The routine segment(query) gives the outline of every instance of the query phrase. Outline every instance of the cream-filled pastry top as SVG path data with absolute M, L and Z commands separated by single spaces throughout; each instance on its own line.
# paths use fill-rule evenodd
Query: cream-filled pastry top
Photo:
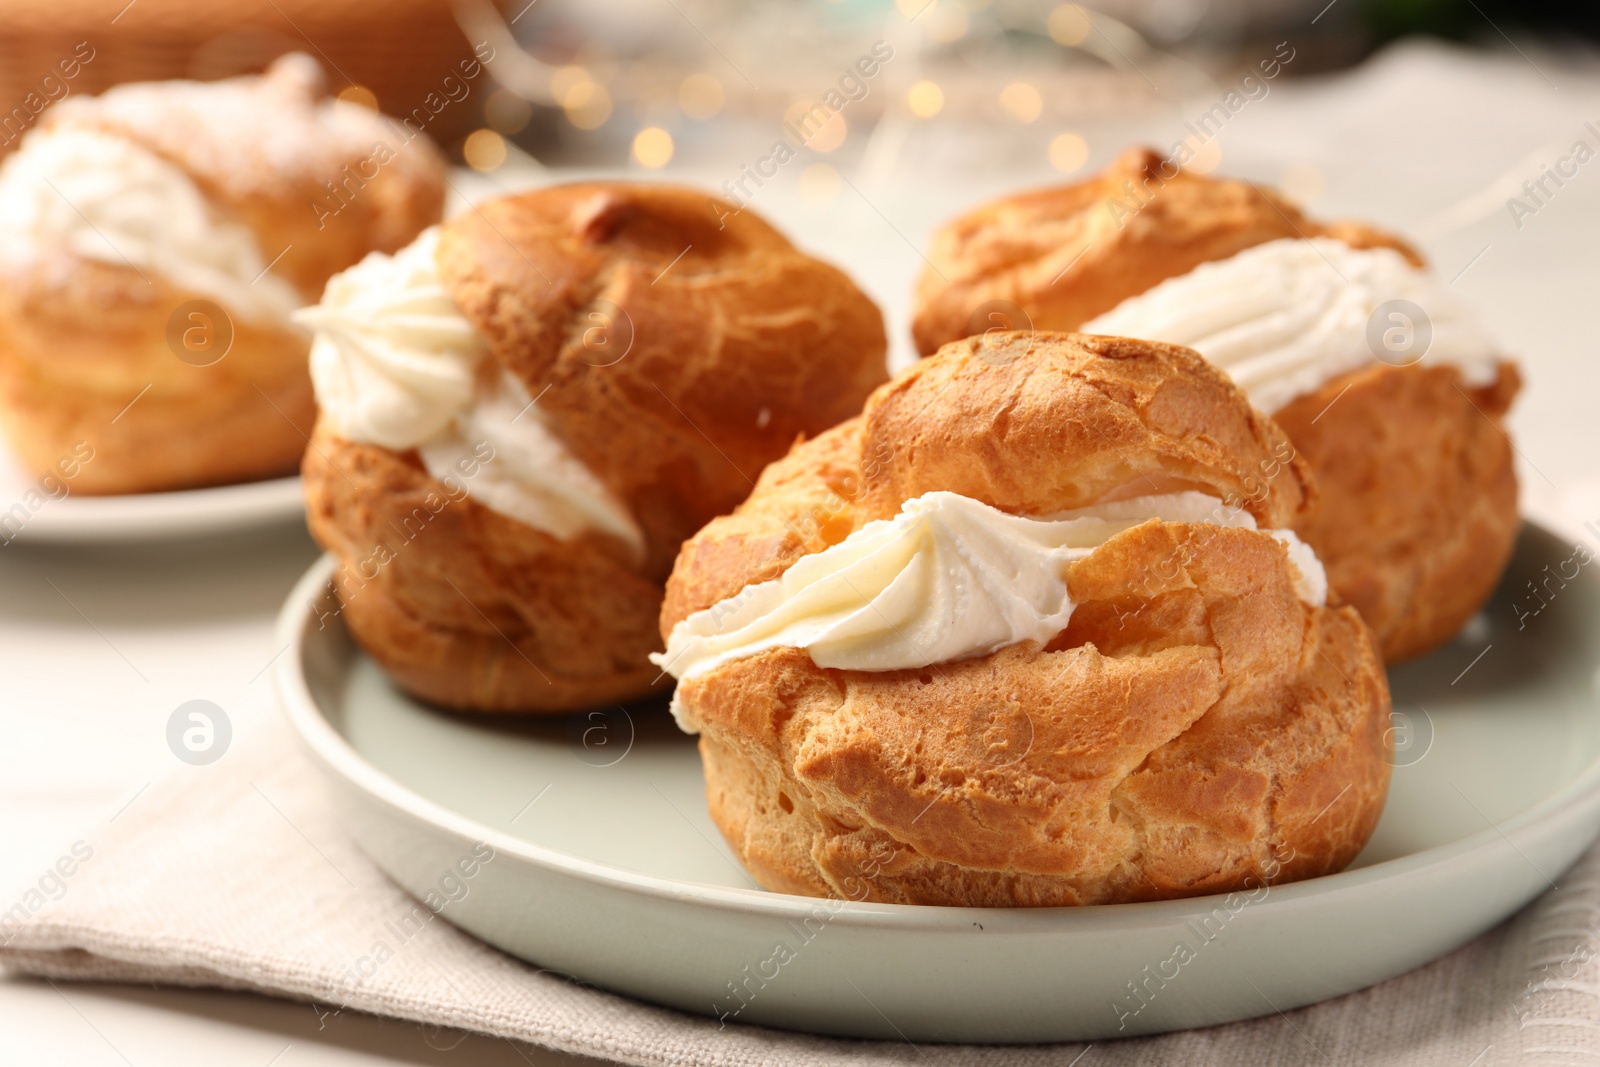
M 250 228 L 219 211 L 183 170 L 136 143 L 108 133 L 68 126 L 29 132 L 18 151 L 0 164 L 0 256 L 36 257 L 56 247 L 84 258 L 158 273 L 176 284 L 217 301 L 230 312 L 254 321 L 282 323 L 302 301 L 294 286 L 266 271 L 268 264 Z
M 520 380 L 498 365 L 441 280 L 435 260 L 439 229 L 433 226 L 395 255 L 374 253 L 330 280 L 320 304 L 294 313 L 294 319 L 315 331 L 310 372 L 323 417 L 342 438 L 401 451 L 416 449 L 431 476 L 461 485 L 483 505 L 565 540 L 592 529 L 619 538 L 638 556 L 644 552 L 644 536 L 626 505 L 575 455 L 549 426 Z
M 1355 249 L 1333 238 L 1291 239 L 1266 242 L 1165 281 L 1083 325 L 1080 331 L 1175 343 L 1195 349 L 1211 363 L 1226 371 L 1260 411 L 1270 414 L 1333 379 L 1380 359 L 1399 365 L 1415 362 L 1455 364 L 1470 385 L 1489 385 L 1497 375 L 1497 351 L 1465 305 L 1430 272 L 1417 268 L 1392 248 Z M 1398 318 L 1373 313 L 1391 300 L 1406 300 L 1422 310 L 1425 322 L 1401 306 Z
M 1067 627 L 1074 608 L 1066 584 L 1065 569 L 1116 534 L 1153 519 L 1256 529 L 1254 517 L 1207 494 L 1191 491 L 1140 497 L 1039 517 L 1011 515 L 969 497 L 938 490 L 907 500 L 894 518 L 867 523 L 840 543 L 796 561 L 780 578 L 751 585 L 715 605 L 689 615 L 673 628 L 664 654 L 652 654 L 652 661 L 681 680 L 777 646 L 803 648 L 823 668 L 871 671 L 915 668 L 984 655 L 1027 640 L 1044 644 Z M 1289 531 L 1268 531 L 1286 546 L 1301 599 L 1316 606 L 1325 603 L 1327 586 L 1323 568 L 1312 550 Z

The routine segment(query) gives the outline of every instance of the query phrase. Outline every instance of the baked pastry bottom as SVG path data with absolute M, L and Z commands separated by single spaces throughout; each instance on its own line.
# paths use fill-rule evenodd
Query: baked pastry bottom
M 82 458 L 67 484 L 74 494 L 121 494 L 174 490 L 247 481 L 293 473 L 315 422 L 315 405 L 308 370 L 309 339 L 288 328 L 230 317 L 231 343 L 218 361 L 200 367 L 177 355 L 167 333 L 176 310 L 201 298 L 155 275 L 141 276 L 132 269 L 62 255 L 12 267 L 0 274 L 0 421 L 16 457 L 37 476 L 56 473 L 64 456 Z M 204 351 L 185 358 L 204 362 Z
M 227 383 L 198 395 L 187 390 L 166 391 L 155 385 L 135 401 L 138 389 L 113 397 L 79 391 L 68 395 L 57 386 L 30 375 L 10 374 L 0 386 L 0 420 L 13 453 L 29 471 L 40 476 L 55 472 L 62 459 L 80 452 L 92 455 L 67 481 L 71 492 L 92 495 L 150 493 L 247 482 L 295 473 L 317 410 L 300 351 L 277 344 L 278 355 L 302 361 L 297 373 L 277 376 L 277 380 Z
M 1469 388 L 1453 366 L 1395 367 L 1379 363 L 1336 379 L 1278 411 L 1274 417 L 1313 472 L 1320 493 L 1316 506 L 1295 528 L 1323 560 L 1331 587 L 1358 610 L 1379 637 L 1385 660 L 1392 663 L 1421 655 L 1450 639 L 1489 598 L 1511 556 L 1520 527 L 1512 447 L 1502 422 L 1521 384 L 1515 365 L 1502 361 L 1497 381 L 1485 387 Z
M 1046 648 L 1024 643 L 986 656 L 917 670 L 862 672 L 819 669 L 803 649 L 774 649 L 681 682 L 677 698 L 700 729 L 711 816 L 760 884 L 781 892 L 906 904 L 1033 907 L 1128 902 L 1237 891 L 1334 872 L 1352 862 L 1376 825 L 1387 792 L 1389 696 L 1376 642 L 1353 608 L 1307 606 L 1295 595 L 1279 542 L 1257 531 L 1151 522 L 1114 537 L 1068 574 L 1076 609 L 1069 628 Z
M 341 561 L 334 580 L 346 625 L 359 644 L 410 694 L 448 708 L 485 712 L 562 712 L 638 699 L 670 687 L 671 680 L 646 658 L 663 647 L 656 626 L 663 588 L 625 563 L 622 547 L 599 535 L 563 541 L 475 502 L 459 485 L 452 489 L 429 475 L 414 455 L 344 440 L 319 424 L 303 466 L 312 535 Z

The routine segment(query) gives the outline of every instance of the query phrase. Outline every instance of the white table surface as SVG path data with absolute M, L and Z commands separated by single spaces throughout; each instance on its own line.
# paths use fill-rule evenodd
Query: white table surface
M 1364 217 L 1418 237 L 1440 273 L 1475 305 L 1506 350 L 1521 357 L 1529 384 L 1513 415 L 1528 511 L 1578 537 L 1585 521 L 1600 524 L 1600 366 L 1592 321 L 1600 295 L 1600 159 L 1590 163 L 1519 231 L 1503 201 L 1581 137 L 1600 148 L 1583 121 L 1600 118 L 1600 64 L 1532 54 L 1468 55 L 1425 46 L 1392 51 L 1351 75 L 1276 86 L 1234 118 L 1220 138 L 1224 171 L 1276 183 L 1290 166 L 1314 166 L 1324 188 L 1308 205 L 1318 215 Z M 316 556 L 316 548 L 296 525 L 169 545 L 54 547 L 13 543 L 0 548 L 0 906 L 1 910 L 86 828 L 115 815 L 148 783 L 180 766 L 165 744 L 165 722 L 179 703 L 201 697 L 225 708 L 243 745 L 270 706 L 271 622 L 292 582 Z M 347 1013 L 321 1022 L 311 1007 L 249 995 L 134 987 L 52 985 L 25 979 L 0 979 L 0 1063 L 183 1065 L 511 1064 L 572 1062 L 550 1052 Z M 809 248 L 847 267 L 885 307 L 900 358 L 907 358 L 908 292 L 921 263 L 915 248 L 939 220 L 985 196 L 1053 179 L 1032 154 L 955 150 L 949 130 L 913 128 L 895 170 L 824 206 L 803 203 L 789 173 L 752 204 Z M 1181 134 L 1177 111 L 1083 126 L 1094 169 L 1140 138 L 1167 146 Z M 669 170 L 665 176 L 719 185 L 725 173 Z M 1210 104 L 1197 99 L 1184 106 L 1190 116 Z

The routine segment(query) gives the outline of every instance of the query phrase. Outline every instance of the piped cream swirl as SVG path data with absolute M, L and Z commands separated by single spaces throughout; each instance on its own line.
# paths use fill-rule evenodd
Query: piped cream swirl
M 31 132 L 17 152 L 0 164 L 0 255 L 36 255 L 58 246 L 84 258 L 161 274 L 175 284 L 215 300 L 233 314 L 258 321 L 283 322 L 302 301 L 294 286 L 270 273 L 252 230 L 219 211 L 184 170 L 129 140 L 98 131 L 65 127 Z
M 487 353 L 481 338 L 460 310 L 439 277 L 435 261 L 439 229 L 430 227 L 408 246 L 392 256 L 374 252 L 329 281 L 320 304 L 295 312 L 296 320 L 316 331 L 311 356 L 311 371 L 319 406 L 342 437 L 398 450 L 411 449 L 440 434 L 472 402 L 476 369 Z
M 565 540 L 592 529 L 618 537 L 638 556 L 644 552 L 644 536 L 627 507 L 553 432 L 518 378 L 493 363 L 482 337 L 462 312 L 440 278 L 436 263 L 439 229 L 433 226 L 395 255 L 371 253 L 355 266 L 331 279 L 320 305 L 296 312 L 294 318 L 315 331 L 310 370 L 322 414 L 339 436 L 399 451 L 416 449 L 431 476 L 460 483 L 484 505 Z
M 1010 515 L 975 499 L 940 490 L 907 500 L 895 518 L 870 522 L 838 544 L 798 560 L 780 578 L 747 586 L 735 595 L 683 619 L 673 629 L 664 652 L 651 660 L 681 680 L 775 647 L 804 648 L 820 667 L 869 671 L 917 668 L 986 654 L 1023 641 L 1047 642 L 1066 627 L 1074 609 L 1065 580 L 1067 564 L 1085 557 L 1116 534 L 1153 519 L 1255 529 L 1254 517 L 1207 494 L 1192 491 L 1134 498 L 1039 518 Z M 1315 554 L 1290 531 L 1270 531 L 1287 547 L 1301 598 L 1318 606 L 1326 601 L 1326 579 Z
M 1230 375 L 1258 409 L 1270 414 L 1335 378 L 1377 361 L 1381 347 L 1385 361 L 1399 365 L 1415 362 L 1454 364 L 1471 385 L 1489 385 L 1497 374 L 1496 349 L 1465 306 L 1434 277 L 1389 248 L 1355 249 L 1333 238 L 1280 239 L 1249 248 L 1229 258 L 1202 264 L 1188 273 L 1163 282 L 1083 325 L 1081 331 L 1174 343 L 1190 347 Z M 1374 324 L 1374 314 L 1383 304 L 1399 300 L 1421 308 L 1425 322 L 1401 305 Z

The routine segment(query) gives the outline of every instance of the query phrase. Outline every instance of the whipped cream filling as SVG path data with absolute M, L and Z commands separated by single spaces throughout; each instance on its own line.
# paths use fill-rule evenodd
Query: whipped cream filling
M 185 171 L 131 141 L 105 133 L 63 126 L 29 133 L 19 150 L 0 164 L 0 254 L 34 256 L 60 246 L 84 258 L 161 274 L 175 284 L 217 301 L 232 313 L 251 320 L 281 323 L 304 301 L 290 283 L 265 271 L 268 265 L 251 229 L 220 212 Z
M 673 629 L 664 654 L 652 654 L 652 661 L 681 680 L 777 646 L 803 648 L 821 668 L 875 671 L 914 668 L 983 655 L 1026 640 L 1045 644 L 1067 626 L 1074 608 L 1065 581 L 1066 565 L 1085 557 L 1116 534 L 1153 519 L 1256 529 L 1253 515 L 1195 491 L 1131 498 L 1040 518 L 1012 515 L 957 493 L 935 491 L 908 500 L 893 519 L 870 522 L 838 544 L 798 560 L 778 579 L 750 585 L 731 597 L 686 617 Z M 1326 602 L 1326 577 L 1315 553 L 1291 532 L 1274 530 L 1270 533 L 1287 546 L 1300 598 L 1316 606 Z
M 465 484 L 468 492 L 487 507 L 565 540 L 592 529 L 613 535 L 642 557 L 645 537 L 625 504 L 553 432 L 520 381 L 490 359 L 485 343 L 444 286 L 436 266 L 438 227 L 431 227 L 394 256 L 376 252 L 330 280 L 320 305 L 296 311 L 293 319 L 315 330 L 310 362 L 312 381 L 323 416 L 341 437 L 398 451 L 416 450 L 433 477 Z
M 1488 385 L 1498 375 L 1496 349 L 1464 305 L 1438 280 L 1390 248 L 1355 249 L 1333 238 L 1290 239 L 1258 245 L 1165 281 L 1083 325 L 1080 332 L 1123 336 L 1179 344 L 1195 349 L 1210 362 L 1228 373 L 1260 411 L 1270 414 L 1333 379 L 1377 361 L 1379 345 L 1388 363 L 1456 364 L 1470 385 Z M 1380 316 L 1384 321 L 1373 323 L 1374 311 L 1393 299 L 1408 301 L 1424 311 L 1426 322 Z

